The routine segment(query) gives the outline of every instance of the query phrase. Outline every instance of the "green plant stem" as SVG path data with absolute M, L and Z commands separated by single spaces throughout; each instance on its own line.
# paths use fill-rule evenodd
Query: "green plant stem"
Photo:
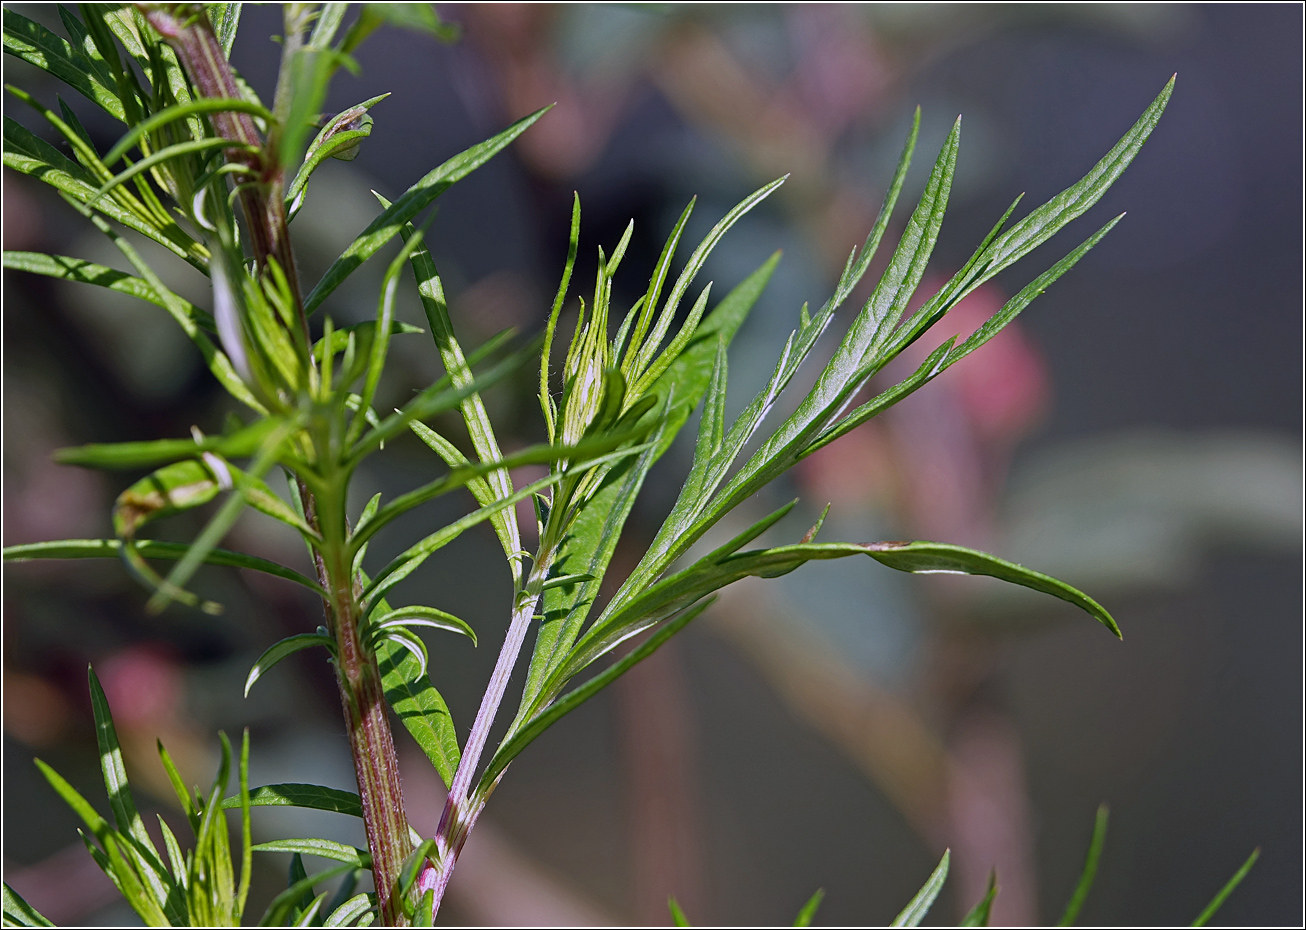
M 329 628 L 337 643 L 337 679 L 362 805 L 381 921 L 389 927 L 406 924 L 402 906 L 392 895 L 400 867 L 412 849 L 403 803 L 399 770 L 376 656 L 360 636 L 359 593 L 349 557 L 344 506 L 346 482 L 343 478 L 320 495 L 300 481 L 306 520 L 323 541 L 314 554 L 319 583 L 329 593 L 324 605 Z M 238 190 L 256 260 L 261 269 L 275 259 L 284 271 L 306 342 L 308 327 L 283 204 L 284 170 L 273 146 L 264 144 L 249 113 L 216 110 L 209 117 L 218 136 L 239 141 L 243 146 L 227 150 L 228 162 L 244 165 L 249 173 Z M 196 91 L 203 97 L 225 99 L 243 97 L 220 42 L 202 8 L 194 5 L 141 4 L 148 21 L 173 46 Z
M 401 926 L 406 923 L 400 902 L 392 895 L 402 862 L 413 851 L 403 804 L 401 781 L 380 674 L 374 652 L 365 647 L 360 633 L 358 607 L 361 588 L 352 573 L 344 540 L 344 511 L 319 517 L 316 496 L 300 481 L 306 521 L 321 534 L 325 528 L 323 551 L 314 551 L 314 559 L 320 583 L 331 595 L 323 604 L 337 648 L 337 681 L 360 794 L 380 914 L 385 926 Z M 325 495 L 325 499 L 343 499 L 343 495 Z

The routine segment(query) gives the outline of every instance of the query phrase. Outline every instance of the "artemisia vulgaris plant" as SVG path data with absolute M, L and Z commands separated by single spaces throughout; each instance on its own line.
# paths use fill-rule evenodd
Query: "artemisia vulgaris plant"
M 64 449 L 59 462 L 93 468 L 153 471 L 121 492 L 112 511 L 116 538 L 50 542 L 6 548 L 5 560 L 117 557 L 152 593 L 147 608 L 221 610 L 189 585 L 201 563 L 261 571 L 308 587 L 322 598 L 324 625 L 271 644 L 249 673 L 246 692 L 281 659 L 298 650 L 320 647 L 335 670 L 359 793 L 306 784 L 248 786 L 248 733 L 237 760 L 237 792 L 229 796 L 232 748 L 222 735 L 222 766 L 209 793 L 189 792 L 162 745 L 159 751 L 195 840 L 188 851 L 164 822 L 161 852 L 134 806 L 104 691 L 89 677 L 112 824 L 45 763 L 40 770 L 85 822 L 87 849 L 149 925 L 237 925 L 244 913 L 254 850 L 294 852 L 291 886 L 268 906 L 263 924 L 428 926 L 443 898 L 467 837 L 513 759 L 554 723 L 654 651 L 708 607 L 716 590 L 746 576 L 777 577 L 811 560 L 864 556 L 898 571 L 986 574 L 1073 602 L 1118 637 L 1116 622 L 1098 603 L 1066 583 L 987 554 L 939 542 L 818 542 L 819 521 L 788 546 L 745 548 L 789 513 L 787 505 L 711 551 L 691 558 L 696 543 L 740 503 L 808 455 L 911 394 L 990 339 L 1092 248 L 1120 219 L 1112 219 L 1022 289 L 969 339 L 943 341 L 906 380 L 858 404 L 866 382 L 979 286 L 1038 247 L 1095 204 L 1135 157 L 1167 106 L 1172 81 L 1085 177 L 1009 226 L 1018 197 L 959 272 L 909 314 L 944 216 L 959 150 L 960 120 L 952 127 L 871 297 L 850 313 L 832 356 L 792 414 L 763 432 L 768 414 L 868 270 L 892 218 L 916 144 L 918 112 L 876 222 L 862 245 L 852 250 L 831 298 L 813 313 L 805 305 L 766 386 L 731 423 L 725 420 L 729 344 L 775 270 L 778 254 L 719 299 L 695 279 L 721 237 L 785 181 L 766 184 L 725 215 L 676 270 L 692 201 L 672 230 L 642 297 L 630 308 L 613 307 L 611 292 L 634 228 L 599 256 L 596 279 L 569 338 L 557 331 L 576 256 L 581 204 L 574 206 L 568 257 L 542 340 L 523 344 L 510 334 L 466 352 L 455 337 L 440 276 L 416 222 L 440 195 L 546 116 L 542 109 L 434 168 L 379 212 L 307 292 L 296 265 L 291 226 L 324 159 L 347 156 L 370 134 L 374 97 L 324 121 L 319 114 L 330 79 L 375 28 L 388 22 L 449 39 L 453 31 L 426 4 L 286 4 L 276 95 L 264 102 L 228 63 L 242 4 L 134 3 L 58 8 L 66 37 L 5 9 L 4 51 L 50 73 L 125 126 L 117 145 L 101 153 L 63 99 L 54 108 L 15 86 L 6 89 L 42 134 L 4 116 L 4 165 L 49 185 L 116 245 L 133 274 L 67 256 L 6 251 L 5 268 L 113 289 L 156 305 L 180 326 L 245 415 L 191 437 Z M 514 595 L 497 663 L 464 743 L 429 672 L 422 627 L 475 637 L 468 624 L 435 606 L 389 604 L 392 588 L 465 530 L 489 521 L 501 545 Z M 701 406 L 692 464 L 674 506 L 646 553 L 596 615 L 592 608 L 628 516 L 650 469 Z M 394 319 L 397 291 L 415 284 L 446 375 L 390 414 L 373 408 L 392 336 L 417 330 Z M 479 392 L 538 355 L 539 403 L 549 442 L 504 456 Z M 444 463 L 431 482 L 349 513 L 349 487 L 360 463 L 411 431 Z M 364 820 L 368 849 L 300 838 L 251 845 L 251 809 L 264 805 L 290 805 L 355 814 Z M 390 714 L 410 730 L 450 790 L 436 836 L 415 836 L 405 816 Z M 245 506 L 296 529 L 311 552 L 312 575 L 218 545 Z M 397 517 L 463 487 L 479 508 L 432 532 L 383 565 L 368 559 L 368 541 Z M 338 326 L 327 311 L 341 282 L 393 243 L 372 322 Z M 211 279 L 211 306 L 196 306 L 171 291 L 122 230 L 151 239 Z M 221 504 L 190 546 L 146 539 L 148 524 L 221 498 Z M 525 663 L 525 684 L 502 740 L 486 745 L 512 677 Z M 899 921 L 919 922 L 946 876 L 946 859 Z M 5 924 L 49 923 L 5 886 Z M 459 445 L 430 426 L 438 413 L 459 411 L 469 440 Z M 524 550 L 515 503 L 534 502 L 538 546 Z M 235 866 L 223 808 L 239 809 L 241 862 Z M 547 464 L 546 477 L 515 488 L 509 468 Z M 298 855 L 335 859 L 336 867 L 309 877 Z M 344 873 L 332 903 L 315 887 Z M 375 892 L 354 894 L 356 881 L 370 871 Z M 560 371 L 549 366 L 564 337 L 570 339 Z M 288 493 L 277 494 L 266 480 L 283 473 Z M 971 916 L 983 923 L 992 893 Z

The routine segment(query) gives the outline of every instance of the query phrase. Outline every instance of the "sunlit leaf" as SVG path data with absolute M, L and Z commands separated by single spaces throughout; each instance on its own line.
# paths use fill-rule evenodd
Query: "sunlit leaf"
M 910 927 L 919 926 L 941 891 L 948 873 L 950 856 L 950 850 L 945 850 L 941 861 L 926 882 L 905 908 L 901 911 L 890 925 L 892 927 Z
M 331 840 L 312 838 L 285 839 L 266 842 L 255 845 L 252 849 L 258 852 L 286 852 L 311 855 L 351 864 L 358 868 L 371 869 L 371 857 L 367 851 Z
M 297 783 L 282 783 L 263 786 L 249 790 L 249 803 L 250 807 L 273 806 L 298 807 L 345 814 L 362 818 L 361 802 L 358 795 L 354 792 L 317 785 Z M 238 809 L 241 805 L 240 797 L 228 797 L 221 802 L 222 809 Z
M 4 51 L 48 72 L 92 101 L 118 120 L 126 120 L 122 102 L 112 86 L 114 80 L 102 63 L 94 62 L 68 42 L 39 24 L 5 7 L 3 14 L 3 35 Z
M 519 120 L 502 133 L 455 156 L 434 169 L 413 185 L 363 231 L 333 264 L 305 300 L 305 309 L 311 313 L 348 276 L 392 238 L 411 220 L 450 186 L 483 164 L 509 144 L 546 112 L 545 108 Z
M 909 542 L 879 542 L 866 546 L 867 554 L 888 567 L 917 574 L 954 574 L 987 575 L 1057 597 L 1083 609 L 1110 630 L 1117 638 L 1121 638 L 1119 627 L 1108 612 L 1084 593 L 1052 577 L 982 552 L 954 545 L 922 541 Z

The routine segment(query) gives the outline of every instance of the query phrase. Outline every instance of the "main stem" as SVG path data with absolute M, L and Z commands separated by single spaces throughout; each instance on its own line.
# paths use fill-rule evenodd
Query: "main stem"
M 388 717 L 388 708 L 374 651 L 367 647 L 360 636 L 358 607 L 361 591 L 343 546 L 344 514 L 331 513 L 325 521 L 318 516 L 316 497 L 300 482 L 300 491 L 308 524 L 320 532 L 326 525 L 325 549 L 335 557 L 330 561 L 319 552 L 313 554 L 319 580 L 330 596 L 324 604 L 331 633 L 335 640 L 337 681 L 362 805 L 379 911 L 385 926 L 401 926 L 406 923 L 401 902 L 393 893 L 403 861 L 413 851 L 403 801 L 399 769 Z
M 381 921 L 386 927 L 406 925 L 401 902 L 393 894 L 401 865 L 412 849 L 403 802 L 398 763 L 388 718 L 388 708 L 374 651 L 360 636 L 359 593 L 347 552 L 343 489 L 321 501 L 300 481 L 300 494 L 309 526 L 324 540 L 314 555 L 319 582 L 328 593 L 324 606 L 329 627 L 336 643 L 337 681 L 360 794 Z M 255 148 L 229 149 L 228 160 L 246 165 L 254 182 L 242 186 L 241 202 L 256 261 L 261 269 L 274 258 L 284 270 L 306 338 L 307 324 L 283 203 L 284 174 L 278 153 L 261 139 L 251 118 L 244 113 L 216 112 L 209 117 L 218 135 Z M 206 15 L 164 5 L 141 4 L 151 26 L 170 41 L 198 94 L 212 98 L 240 98 L 240 89 Z M 319 502 L 329 511 L 319 514 Z

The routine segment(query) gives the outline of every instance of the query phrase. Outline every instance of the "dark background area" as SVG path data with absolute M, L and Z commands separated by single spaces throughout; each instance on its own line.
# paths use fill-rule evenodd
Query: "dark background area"
M 986 470 L 997 554 L 1025 560 L 1007 515 L 1029 474 L 1057 450 L 1099 450 L 1121 435 L 1175 449 L 1176 463 L 1203 468 L 1198 449 L 1271 449 L 1247 471 L 1227 470 L 1193 497 L 1237 509 L 1231 489 L 1288 471 L 1289 490 L 1253 515 L 1203 523 L 1190 502 L 1169 570 L 1097 588 L 1061 572 L 1108 605 L 1126 633 L 1122 645 L 1071 612 L 1019 603 L 1019 630 L 986 618 L 1005 610 L 904 582 L 915 646 L 889 673 L 864 677 L 912 707 L 952 747 L 976 708 L 999 714 L 1015 742 L 1036 917 L 1052 922 L 1075 884 L 1098 802 L 1111 802 L 1111 834 L 1084 924 L 1188 922 L 1256 845 L 1262 858 L 1218 919 L 1229 924 L 1299 925 L 1302 919 L 1302 602 L 1300 449 L 1302 414 L 1302 8 L 1297 5 L 890 6 L 438 8 L 465 28 L 458 45 L 385 28 L 358 51 L 361 75 L 336 78 L 329 110 L 391 90 L 356 161 L 323 169 L 294 228 L 303 279 L 311 282 L 376 212 L 367 187 L 393 198 L 433 166 L 547 102 L 560 105 L 515 146 L 442 195 L 430 238 L 465 345 L 510 325 L 539 330 L 563 262 L 573 189 L 583 200 L 580 293 L 592 279 L 594 246 L 613 243 L 633 216 L 637 235 L 622 273 L 628 305 L 684 202 L 699 194 L 690 240 L 753 188 L 792 168 L 790 184 L 734 230 L 705 272 L 720 296 L 780 246 L 786 259 L 731 353 L 733 407 L 767 374 L 803 300 L 825 301 L 846 251 L 866 234 L 916 103 L 924 110 L 920 144 L 904 201 L 915 198 L 951 119 L 964 113 L 959 173 L 934 264 L 940 276 L 956 268 L 1019 191 L 1031 208 L 1084 174 L 1177 71 L 1175 97 L 1141 156 L 1090 215 L 997 281 L 1009 296 L 1117 212 L 1129 213 L 1105 241 L 1021 317 L 1022 331 L 1047 378 L 1037 409 Z M 643 684 L 602 694 L 544 737 L 516 762 L 487 809 L 488 828 L 537 874 L 616 921 L 653 921 L 647 894 L 680 896 L 696 923 L 787 923 L 816 886 L 828 890 L 817 923 L 888 922 L 925 878 L 951 836 L 922 834 L 837 740 L 813 725 L 729 625 L 706 615 Z M 196 582 L 229 607 L 221 622 L 176 610 L 148 619 L 143 594 L 116 564 L 41 565 L 5 568 L 5 875 L 67 857 L 74 823 L 30 765 L 39 754 L 92 797 L 97 776 L 83 668 L 107 664 L 171 707 L 139 721 L 188 741 L 204 765 L 214 729 L 252 726 L 259 783 L 301 770 L 352 788 L 329 669 L 304 653 L 242 704 L 239 689 L 251 659 L 276 638 L 317 624 L 312 601 L 210 569 Z M 49 452 L 68 444 L 184 435 L 193 422 L 216 430 L 226 407 L 187 343 L 165 334 L 163 314 L 4 273 L 5 543 L 109 534 L 110 505 L 127 481 L 50 465 Z M 433 559 L 409 590 L 481 630 L 479 650 L 457 642 L 433 653 L 434 676 L 464 736 L 500 641 L 509 592 L 487 531 Z M 695 889 L 662 886 L 641 824 L 641 745 L 674 749 L 670 809 L 689 813 Z M 5 247 L 80 255 L 94 242 L 58 198 L 5 171 Z M 267 100 L 276 78 L 278 9 L 247 7 L 232 62 Z M 360 491 L 399 493 L 434 473 L 431 455 L 410 441 L 360 477 Z M 510 445 L 540 437 L 530 372 L 487 399 Z M 426 337 L 397 339 L 393 397 L 440 372 Z M 379 260 L 327 308 L 349 321 L 372 316 Z M 381 558 L 466 503 L 453 500 L 377 539 Z M 632 531 L 651 534 L 680 482 L 668 467 Z M 471 883 L 441 914 L 446 922 L 492 920 Z M 910 505 L 888 506 L 876 529 L 928 538 Z M 46 79 L 6 56 L 5 78 L 54 103 Z M 232 540 L 276 553 L 288 543 L 249 521 Z M 971 903 L 948 891 L 928 922 L 949 923 Z M 666 709 L 670 738 L 629 724 Z M 203 281 L 193 274 L 176 287 L 205 307 Z M 83 913 L 77 922 L 124 920 L 113 906 Z M 183 540 L 199 528 L 182 518 L 159 532 Z M 279 863 L 259 876 L 268 898 L 282 880 Z M 103 150 L 117 129 L 86 120 Z M 424 776 L 406 772 L 406 790 L 421 796 Z M 34 127 L 10 97 L 5 113 Z M 420 322 L 415 294 L 400 316 Z

